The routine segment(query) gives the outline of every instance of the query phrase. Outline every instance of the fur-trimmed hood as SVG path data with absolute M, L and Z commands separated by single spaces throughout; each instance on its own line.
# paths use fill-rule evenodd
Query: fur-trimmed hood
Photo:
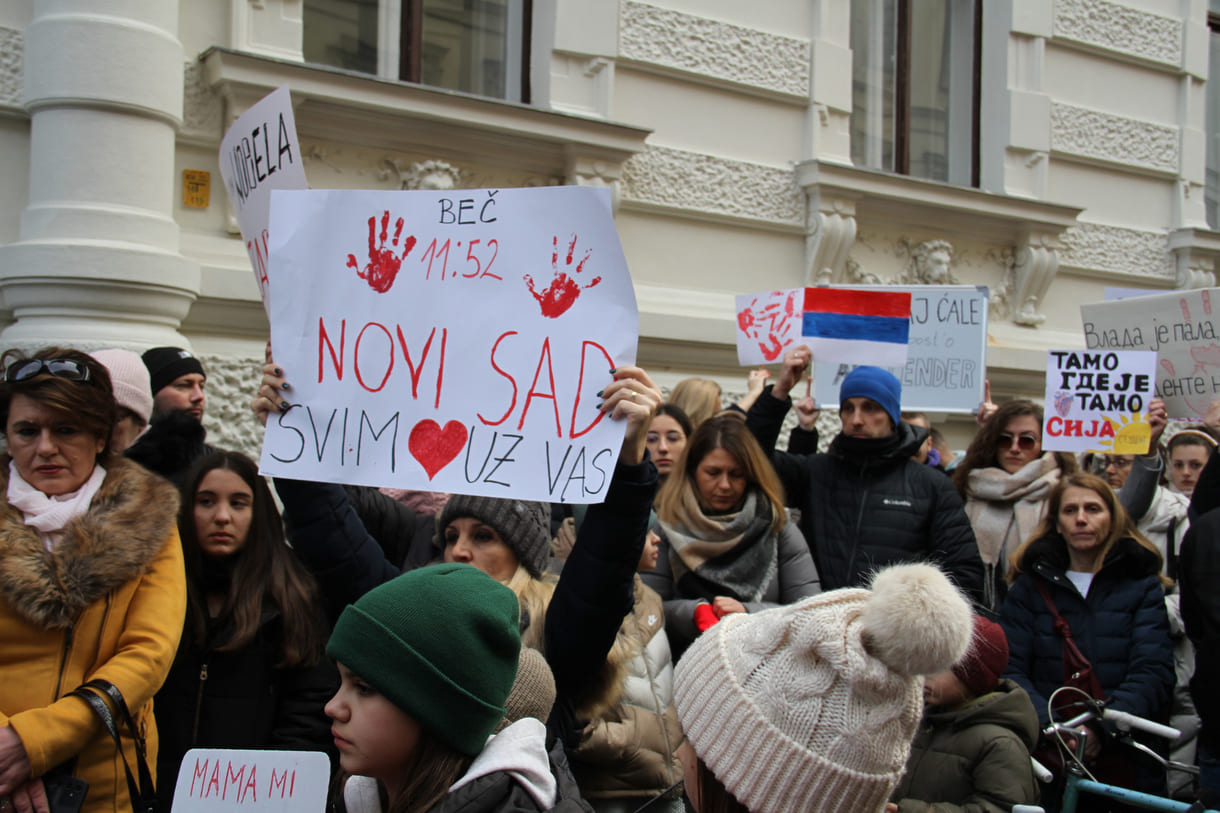
M 177 520 L 178 494 L 174 486 L 125 458 L 113 457 L 105 464 L 106 475 L 87 512 L 66 525 L 63 538 L 53 553 L 47 551 L 37 530 L 25 524 L 22 512 L 7 502 L 9 456 L 0 456 L 0 593 L 20 616 L 45 629 L 62 629 L 70 626 L 83 610 L 101 597 L 140 574 L 163 547 Z

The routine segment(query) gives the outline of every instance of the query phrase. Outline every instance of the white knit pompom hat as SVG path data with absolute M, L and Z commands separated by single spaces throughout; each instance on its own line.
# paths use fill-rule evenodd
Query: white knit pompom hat
M 841 589 L 758 614 L 729 614 L 692 644 L 676 666 L 675 702 L 681 723 L 697 755 L 735 798 L 754 813 L 785 813 L 798 810 L 881 811 L 901 776 L 922 711 L 922 676 L 949 669 L 967 651 L 974 620 L 968 601 L 937 568 L 919 563 L 891 567 L 877 574 L 870 589 Z

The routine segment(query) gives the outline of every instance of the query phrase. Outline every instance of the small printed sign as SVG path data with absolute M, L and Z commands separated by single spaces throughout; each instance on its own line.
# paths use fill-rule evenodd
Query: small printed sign
M 183 206 L 197 208 L 208 208 L 210 201 L 210 172 L 202 170 L 188 170 L 183 170 Z

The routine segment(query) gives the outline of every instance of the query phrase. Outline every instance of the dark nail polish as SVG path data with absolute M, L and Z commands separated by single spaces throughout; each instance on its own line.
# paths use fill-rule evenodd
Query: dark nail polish
M 289 383 L 284 381 L 281 385 L 282 389 L 286 391 L 291 389 L 291 387 Z
M 616 368 L 611 368 L 609 372 L 613 375 L 614 374 L 618 371 L 617 370 Z
M 289 408 L 290 404 L 286 401 L 281 401 L 280 403 L 280 407 L 281 411 L 286 410 Z
M 273 370 L 275 376 L 282 376 L 282 369 L 277 367 Z
M 602 398 L 603 396 L 604 390 L 599 390 L 596 394 L 595 398 L 596 397 Z

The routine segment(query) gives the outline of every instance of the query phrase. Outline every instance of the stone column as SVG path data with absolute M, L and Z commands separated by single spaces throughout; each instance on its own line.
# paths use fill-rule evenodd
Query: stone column
M 29 200 L 22 214 L 18 241 L 0 249 L 0 298 L 16 319 L 0 336 L 0 344 L 28 346 L 55 343 L 89 347 L 187 344 L 178 328 L 199 291 L 200 268 L 179 253 L 179 228 L 172 215 L 176 191 L 175 136 L 182 120 L 184 55 L 177 37 L 178 3 L 156 0 L 35 0 L 33 18 L 26 31 L 23 104 L 31 119 Z

